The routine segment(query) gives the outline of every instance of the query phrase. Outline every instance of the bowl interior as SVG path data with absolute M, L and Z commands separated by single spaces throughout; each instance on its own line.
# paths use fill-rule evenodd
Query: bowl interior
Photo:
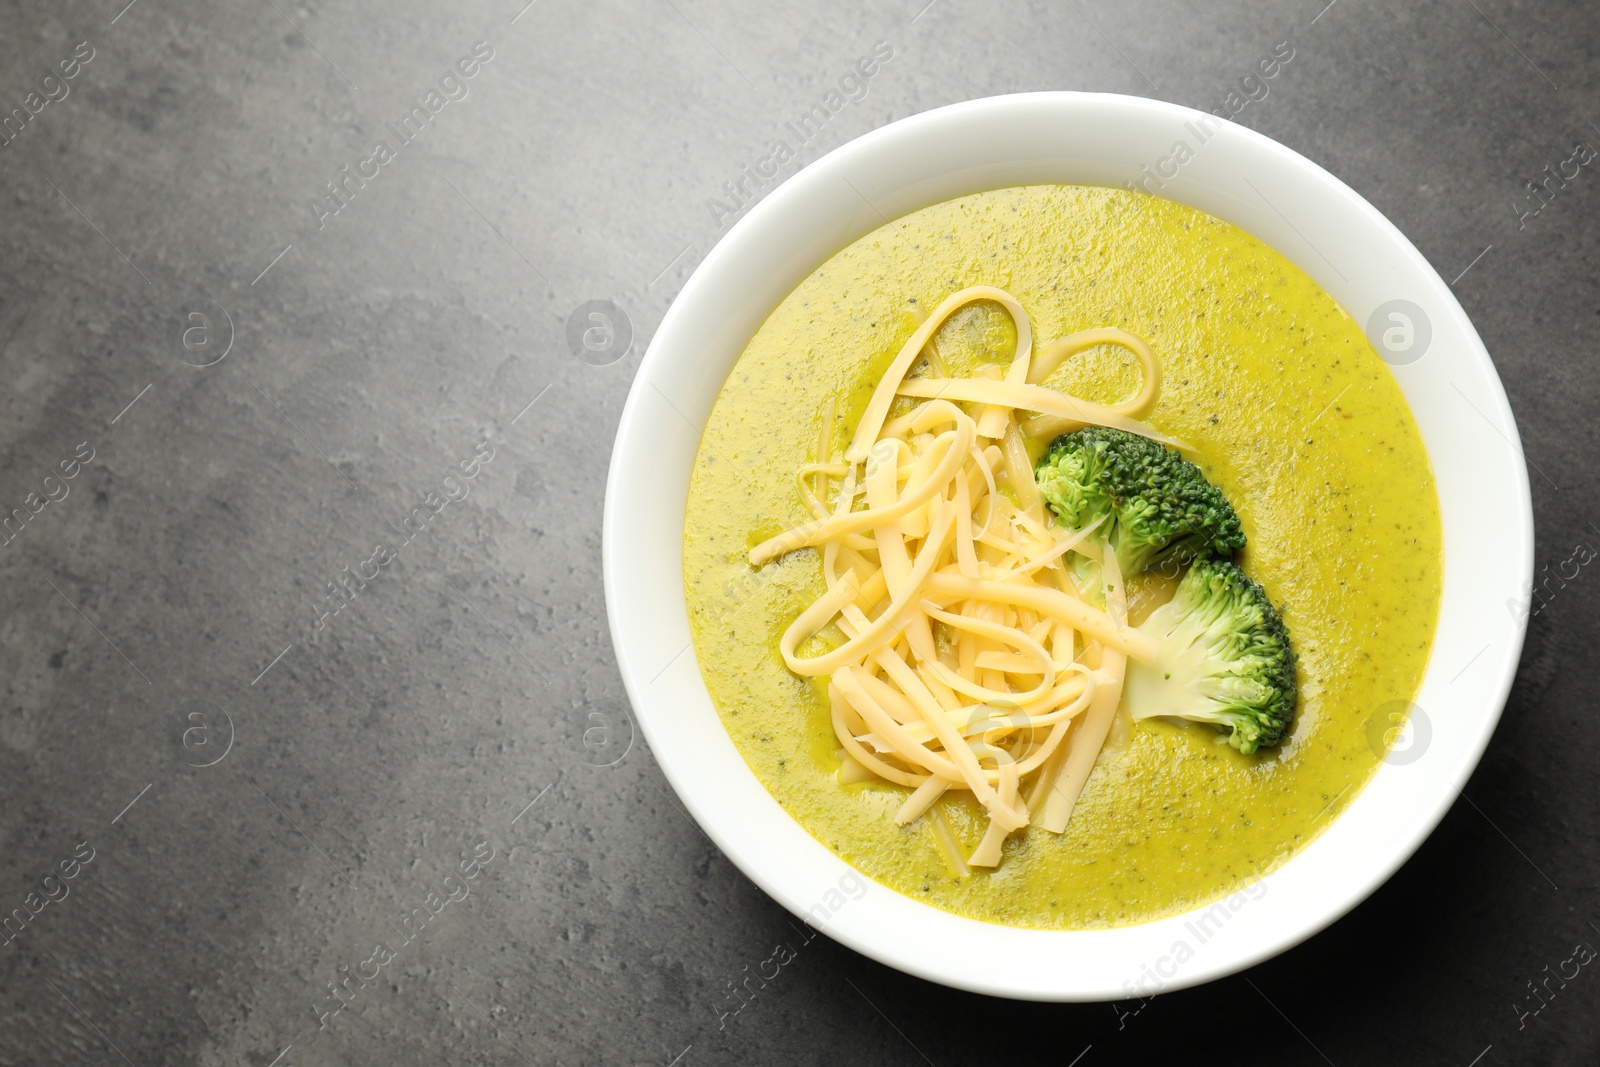
M 1455 800 L 1494 729 L 1515 670 L 1526 622 L 1515 606 L 1532 572 L 1532 509 L 1516 427 L 1490 358 L 1447 286 L 1408 241 L 1366 201 L 1305 157 L 1247 129 L 1175 105 L 1106 94 L 1038 93 L 971 101 L 893 123 L 834 151 L 784 183 L 737 224 L 700 266 L 666 316 L 638 371 L 619 427 L 607 489 L 603 567 L 617 660 L 641 727 L 668 778 L 700 825 L 743 871 L 785 907 L 843 943 L 890 966 L 939 982 L 988 994 L 1038 1000 L 1100 1000 L 1181 988 L 1241 969 L 1307 938 L 1361 901 L 1409 857 Z M 1151 191 L 1217 216 L 1263 239 L 1309 274 L 1367 329 L 1410 403 L 1433 464 L 1440 498 L 1445 558 L 1442 604 L 1434 650 L 1402 745 L 1328 829 L 1290 862 L 1233 897 L 1182 916 L 1111 930 L 1056 932 L 997 926 L 938 911 L 858 875 L 784 813 L 745 765 L 710 702 L 691 646 L 682 577 L 682 533 L 689 476 L 701 429 L 732 364 L 771 309 L 828 256 L 888 220 L 937 202 L 988 189 L 1040 182 L 1126 186 L 1139 180 Z M 1511 505 L 1487 514 L 1475 505 L 1486 493 Z M 1180 166 L 1173 162 L 1178 141 L 1191 153 Z

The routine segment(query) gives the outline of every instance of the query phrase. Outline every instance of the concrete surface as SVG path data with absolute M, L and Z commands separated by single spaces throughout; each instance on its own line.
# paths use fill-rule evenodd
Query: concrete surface
M 1580 563 L 1600 541 L 1594 502 L 1600 174 L 1587 165 L 1535 216 L 1524 183 L 1600 140 L 1600 13 L 1590 4 L 1504 0 L 973 4 L 964 0 L 742 6 L 698 0 L 611 2 L 268 0 L 206 6 L 156 0 L 0 4 L 0 110 L 29 116 L 0 154 L 0 504 L 26 510 L 0 554 L 0 908 L 29 916 L 0 948 L 0 1064 L 612 1064 L 1593 1063 L 1600 1050 L 1600 984 L 1574 945 L 1598 942 L 1595 650 L 1600 579 Z M 1242 976 L 1138 1004 L 1043 1007 L 986 1000 L 911 980 L 817 937 L 741 1013 L 725 1017 L 731 988 L 793 934 L 784 913 L 733 869 L 681 811 L 632 728 L 609 648 L 599 571 L 602 480 L 617 415 L 652 328 L 729 219 L 708 204 L 882 40 L 894 54 L 786 169 L 890 120 L 967 97 L 1046 88 L 1118 90 L 1214 109 L 1282 41 L 1295 57 L 1238 117 L 1337 173 L 1397 222 L 1455 288 L 1496 359 L 1523 429 L 1537 512 L 1540 565 L 1563 575 L 1535 619 L 1514 698 L 1487 758 L 1438 832 L 1387 886 L 1326 934 Z M 631 350 L 577 359 L 567 345 L 568 315 L 588 300 L 613 300 L 632 322 Z M 333 614 L 327 582 L 359 570 L 355 598 Z

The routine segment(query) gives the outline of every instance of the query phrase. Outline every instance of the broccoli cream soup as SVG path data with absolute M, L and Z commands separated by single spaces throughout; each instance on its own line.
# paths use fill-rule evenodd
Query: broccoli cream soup
M 695 649 L 708 690 L 740 753 L 766 788 L 811 834 L 862 872 L 908 896 L 974 919 L 1034 928 L 1091 929 L 1155 920 L 1230 894 L 1284 860 L 1333 820 L 1376 770 L 1393 731 L 1388 715 L 1414 696 L 1428 660 L 1440 598 L 1441 526 L 1429 459 L 1400 391 L 1354 321 L 1298 268 L 1250 235 L 1193 209 L 1142 194 L 1093 187 L 1036 186 L 987 192 L 933 206 L 887 224 L 831 257 L 773 310 L 736 363 L 707 421 L 691 478 L 683 566 Z

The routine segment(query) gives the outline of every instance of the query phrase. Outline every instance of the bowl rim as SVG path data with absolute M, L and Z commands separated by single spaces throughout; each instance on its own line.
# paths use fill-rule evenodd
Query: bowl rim
M 641 361 L 620 418 L 607 479 L 602 544 L 606 604 L 617 663 L 639 726 L 665 776 L 705 834 L 755 883 L 797 917 L 882 964 L 949 986 L 1017 999 L 1096 1002 L 1176 990 L 1234 973 L 1301 943 L 1361 903 L 1410 857 L 1443 818 L 1480 759 L 1504 708 L 1525 636 L 1527 612 L 1512 609 L 1533 578 L 1533 525 L 1530 493 L 1515 421 L 1487 351 L 1450 289 L 1404 235 L 1365 199 L 1315 163 L 1262 134 L 1180 105 L 1116 94 L 1045 91 L 975 99 L 923 112 L 873 130 L 815 160 L 749 208 L 701 262 L 668 310 Z M 1413 760 L 1390 757 L 1317 837 L 1285 863 L 1226 898 L 1170 917 L 1109 929 L 1053 932 L 970 920 L 926 905 L 858 874 L 783 810 L 744 764 L 707 694 L 688 635 L 682 576 L 683 521 L 688 475 L 710 405 L 748 339 L 795 284 L 843 246 L 892 219 L 972 191 L 1046 182 L 1118 186 L 1143 178 L 1147 189 L 1252 232 L 1303 270 L 1350 313 L 1384 306 L 1375 296 L 1411 301 L 1432 330 L 1422 359 L 1390 364 L 1422 432 L 1440 495 L 1445 559 L 1438 630 L 1414 708 L 1449 707 Z M 1509 503 L 1492 529 L 1472 529 L 1457 504 L 1486 488 Z M 1149 185 L 1150 165 L 1172 162 L 1173 141 L 1204 133 L 1206 149 Z M 1463 668 L 1445 651 L 1466 655 L 1468 631 L 1489 640 Z M 1475 411 L 1492 436 L 1444 392 L 1446 383 Z M 991 965 L 998 952 L 1015 961 L 1002 975 Z M 1449 688 L 1470 672 L 1469 689 Z

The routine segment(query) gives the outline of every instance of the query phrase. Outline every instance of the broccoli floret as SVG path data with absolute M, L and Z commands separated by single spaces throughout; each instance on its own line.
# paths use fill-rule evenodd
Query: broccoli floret
M 1296 704 L 1295 656 L 1283 621 L 1261 587 L 1230 561 L 1204 558 L 1194 563 L 1178 586 L 1173 599 L 1155 610 L 1139 628 L 1157 639 L 1159 652 L 1151 664 L 1130 661 L 1125 686 L 1124 703 L 1135 720 L 1156 716 L 1171 716 L 1215 724 L 1231 731 L 1228 742 L 1245 755 L 1280 742 L 1287 733 Z
M 1065 525 L 1079 530 L 1101 516 L 1106 520 L 1095 535 L 1114 550 L 1124 576 L 1208 556 L 1230 557 L 1246 542 L 1239 517 L 1220 491 L 1208 482 L 1198 467 L 1156 441 L 1118 429 L 1094 426 L 1056 438 L 1036 470 L 1036 482 L 1046 502 Z

